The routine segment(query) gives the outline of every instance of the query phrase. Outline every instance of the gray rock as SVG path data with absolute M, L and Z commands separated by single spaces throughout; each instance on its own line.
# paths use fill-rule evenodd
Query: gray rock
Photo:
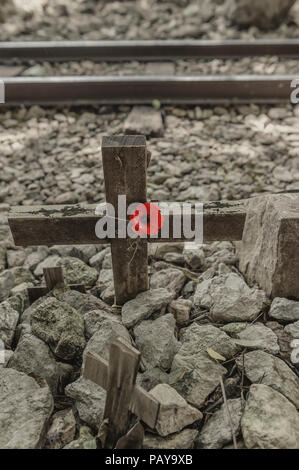
M 124 133 L 136 135 L 141 134 L 146 136 L 159 137 L 163 136 L 164 128 L 161 112 L 150 107 L 146 106 L 135 106 L 129 114 L 124 124 Z
M 298 321 L 296 322 L 295 322 L 286 326 L 284 329 L 284 331 L 288 334 L 294 339 L 299 339 L 299 321 Z
M 81 420 L 83 421 L 93 428 L 99 428 L 102 422 L 103 418 L 106 396 L 106 392 L 100 387 L 93 382 L 80 377 L 78 380 L 68 385 L 65 390 L 65 394 L 75 400 L 75 404 Z
M 88 342 L 84 351 L 84 358 L 88 352 L 93 352 L 97 354 L 103 358 L 109 360 L 109 351 L 110 343 L 114 341 L 119 337 L 123 338 L 131 345 L 131 338 L 126 328 L 121 324 L 117 322 L 105 319 L 102 323 L 101 327 L 91 338 Z
M 51 248 L 50 247 L 50 252 L 54 254 L 58 254 L 61 258 L 66 257 L 72 257 L 77 258 L 81 260 L 85 263 L 88 263 L 90 259 L 91 258 L 96 255 L 97 249 L 95 245 L 84 245 L 70 246 L 60 245 L 56 245 Z
M 159 384 L 150 391 L 149 393 L 159 401 L 160 405 L 159 413 L 156 425 L 156 429 L 160 436 L 165 436 L 180 431 L 185 427 L 197 421 L 202 419 L 202 413 L 198 410 L 187 403 L 185 399 L 181 396 L 170 386 L 166 384 Z
M 66 303 L 77 310 L 82 315 L 84 315 L 88 312 L 92 310 L 100 310 L 109 314 L 113 314 L 111 307 L 106 304 L 100 299 L 91 294 L 84 294 L 80 292 L 73 290 L 67 289 L 63 291 L 54 289 L 53 294 L 59 301 Z
M 153 321 L 149 320 L 143 321 L 137 326 L 134 328 L 134 332 L 136 344 L 142 355 L 142 359 L 143 363 L 147 369 L 158 367 L 167 371 L 171 366 L 174 357 L 180 346 L 180 344 L 174 335 L 176 322 L 172 314 L 169 313 Z
M 54 298 L 47 298 L 32 310 L 31 317 L 31 326 L 33 334 L 47 343 L 55 356 L 64 360 L 69 361 L 81 355 L 85 346 L 84 327 L 84 322 L 82 316 L 74 309 L 65 303 L 60 302 Z
M 151 289 L 163 288 L 167 288 L 169 290 L 174 292 L 178 295 L 183 287 L 187 279 L 185 275 L 181 270 L 173 268 L 166 268 L 168 269 L 163 269 L 153 274 L 150 280 Z
M 105 258 L 106 254 L 110 252 L 110 248 L 109 247 L 97 253 L 93 256 L 90 258 L 89 262 L 90 266 L 98 270 L 99 272 L 102 267 L 103 262 Z
M 101 327 L 102 323 L 106 320 L 114 321 L 118 323 L 122 322 L 121 321 L 121 317 L 113 314 L 112 313 L 108 313 L 102 310 L 91 310 L 84 315 L 85 333 L 87 339 L 90 339 Z
M 7 367 L 7 365 L 9 361 L 13 354 L 13 352 L 14 351 L 10 350 L 3 349 L 3 346 L 0 341 L 0 367 Z
M 25 269 L 29 269 L 33 272 L 39 264 L 47 257 L 49 252 L 48 248 L 44 247 L 38 247 L 34 252 L 29 254 L 26 259 L 23 266 Z
M 88 286 L 93 286 L 96 282 L 98 278 L 98 271 L 95 269 L 90 267 L 83 262 L 79 259 L 71 257 L 65 257 L 67 258 L 60 259 L 57 265 L 63 267 L 65 278 L 66 283 L 71 284 L 82 284 Z
M 193 248 L 185 248 L 183 253 L 185 261 L 192 269 L 197 269 L 203 266 L 205 258 L 204 250 L 200 247 L 196 247 L 196 246 Z
M 7 253 L 7 260 L 8 268 L 10 268 L 18 266 L 23 266 L 24 262 L 25 262 L 26 254 L 24 250 L 8 250 Z
M 261 310 L 265 299 L 265 295 L 263 291 L 255 289 L 250 289 L 239 275 L 232 273 L 230 274 L 220 275 L 211 279 L 206 280 L 198 284 L 194 298 L 194 304 L 199 307 L 205 307 L 210 309 L 210 313 L 214 321 L 232 322 L 237 321 L 251 321 L 255 319 Z
M 224 446 L 232 441 L 232 432 L 231 425 L 226 406 L 223 404 L 220 409 L 215 412 L 205 424 L 201 430 L 197 444 L 197 447 L 205 449 L 220 449 Z M 233 426 L 235 436 L 237 437 L 240 432 L 241 426 L 241 420 L 243 408 L 241 399 L 237 398 L 226 401 L 228 406 Z
M 299 258 L 293 254 L 297 252 L 298 240 L 297 234 L 299 226 L 298 209 L 299 198 L 298 194 L 290 193 L 288 194 L 270 195 L 252 198 L 247 204 L 246 209 L 247 213 L 242 242 L 239 246 L 238 253 L 240 261 L 239 268 L 248 280 L 249 283 L 257 283 L 266 293 L 270 297 L 299 298 L 299 288 L 297 280 L 299 271 Z
M 5 301 L 0 304 L 0 338 L 4 343 L 8 347 L 10 347 L 12 343 L 19 318 L 19 312 L 12 307 L 8 301 Z
M 219 385 L 220 379 L 227 371 L 224 367 L 208 356 L 205 348 L 210 347 L 227 358 L 232 357 L 238 348 L 227 335 L 211 325 L 204 325 L 200 326 L 194 323 L 187 328 L 183 332 L 180 339 L 183 344 L 178 352 L 175 356 L 172 364 L 169 382 L 189 403 L 199 408 L 204 404 L 206 399 L 215 389 Z
M 248 325 L 248 323 L 244 322 L 233 322 L 227 324 L 222 327 L 220 327 L 221 331 L 223 331 L 231 337 L 234 338 L 238 338 L 239 333 L 241 333 Z
M 72 409 L 67 409 L 60 411 L 56 412 L 52 417 L 50 427 L 47 433 L 45 447 L 47 449 L 60 449 L 62 448 L 74 440 L 76 432 L 76 421 Z
M 147 433 L 145 435 L 143 443 L 143 449 L 193 449 L 195 441 L 198 435 L 198 431 L 195 429 L 185 429 L 179 433 L 174 434 L 168 437 L 164 437 L 164 438 Z
M 47 257 L 40 262 L 38 264 L 34 270 L 34 275 L 37 277 L 41 277 L 43 274 L 43 269 L 54 267 L 58 266 L 58 264 L 61 258 L 57 255 L 52 255 Z M 30 263 L 34 262 L 32 261 L 34 260 L 30 260 Z
M 299 408 L 299 380 L 295 373 L 290 369 L 284 361 L 263 351 L 252 351 L 244 355 L 244 366 L 245 374 L 252 383 L 260 383 L 271 387 L 287 397 L 286 398 L 292 402 Z M 241 371 L 243 367 L 243 360 L 241 356 L 236 362 Z
M 237 335 L 241 340 L 250 341 L 254 343 L 253 347 L 248 346 L 249 349 L 259 349 L 263 350 L 272 354 L 278 354 L 280 350 L 277 335 L 269 328 L 268 328 L 261 323 L 257 323 L 247 327 Z
M 190 313 L 192 306 L 192 301 L 186 299 L 180 298 L 182 299 L 177 299 L 170 302 L 167 308 L 169 312 L 173 314 L 175 318 L 178 325 L 180 326 L 185 325 L 189 322 L 190 318 Z
M 25 374 L 9 368 L 0 368 L 0 399 L 1 403 L 0 414 L 0 424 L 2 432 L 0 434 L 0 448 L 5 449 L 30 449 L 41 448 L 43 445 L 47 423 L 53 410 L 53 399 L 50 391 L 47 385 L 40 387 L 35 380 Z
M 267 30 L 272 29 L 277 27 L 285 20 L 290 9 L 294 4 L 296 0 L 264 0 L 261 2 L 258 0 L 233 0 L 230 11 L 230 17 L 233 22 L 241 26 L 256 26 L 259 28 Z
M 10 270 L 5 270 L 0 273 L 0 302 L 8 298 L 11 290 L 15 285 L 15 279 L 12 271 Z
M 56 362 L 54 357 L 46 343 L 31 334 L 23 334 L 18 343 L 17 347 L 8 363 L 8 367 L 15 369 L 26 374 L 33 373 L 37 376 L 41 377 L 46 380 L 53 394 L 57 394 L 62 378 L 65 373 L 65 366 L 69 371 L 69 375 L 72 371 L 72 367 L 68 365 L 64 364 L 62 369 L 59 363 Z
M 79 437 L 78 439 L 71 442 L 62 448 L 65 449 L 96 449 L 97 447 L 95 438 L 88 427 L 86 426 L 81 426 L 80 428 Z
M 299 445 L 299 414 L 293 404 L 288 401 L 285 397 L 272 388 L 262 384 L 255 384 L 250 387 L 248 399 L 246 403 L 245 410 L 241 420 L 241 424 L 242 432 L 246 447 L 249 449 L 298 449 Z
M 124 325 L 128 328 L 135 326 L 140 321 L 148 319 L 153 313 L 160 312 L 164 308 L 165 308 L 170 301 L 173 300 L 174 295 L 168 290 L 164 288 L 158 288 L 156 289 L 152 289 L 136 296 L 136 298 L 124 304 L 122 308 L 122 321 Z
M 283 298 L 278 298 L 278 297 L 273 300 L 269 313 L 269 316 L 277 320 L 285 322 L 294 322 L 299 320 L 299 302 L 297 301 L 290 300 Z

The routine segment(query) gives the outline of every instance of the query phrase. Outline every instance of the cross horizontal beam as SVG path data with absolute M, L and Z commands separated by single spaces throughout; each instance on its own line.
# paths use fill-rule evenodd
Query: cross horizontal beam
M 9 224 L 16 246 L 62 245 L 83 244 L 106 244 L 110 242 L 109 238 L 99 239 L 95 233 L 95 227 L 101 216 L 95 214 L 96 205 L 79 204 L 75 205 L 23 206 L 12 207 L 8 219 Z M 226 201 L 206 202 L 203 206 L 203 242 L 222 241 L 241 241 L 246 217 L 246 200 L 240 201 Z M 167 242 L 192 241 L 192 239 L 181 236 L 181 238 L 174 238 L 172 230 L 174 213 L 169 212 L 169 224 L 170 230 L 167 238 L 158 234 L 157 238 L 148 238 L 149 243 Z M 195 217 L 194 211 L 191 215 L 191 228 L 194 229 Z
M 141 387 L 137 385 L 134 385 L 129 407 L 131 412 L 138 417 L 151 428 L 154 429 L 156 424 L 159 410 L 159 402 L 145 390 Z M 108 389 L 109 373 L 109 366 L 108 362 L 95 353 L 88 352 L 85 358 L 83 368 L 83 372 L 82 374 L 84 378 L 90 380 L 106 390 Z

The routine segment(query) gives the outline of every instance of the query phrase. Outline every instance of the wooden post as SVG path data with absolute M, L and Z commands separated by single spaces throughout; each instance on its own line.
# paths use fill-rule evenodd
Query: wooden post
M 118 196 L 122 195 L 126 195 L 126 212 L 128 206 L 133 203 L 146 203 L 146 186 L 147 160 L 146 140 L 144 136 L 116 136 L 112 137 L 103 137 L 102 150 L 106 198 L 107 203 L 112 204 L 115 209 L 115 217 L 118 218 Z M 148 278 L 148 264 L 147 241 L 139 237 L 135 239 L 122 239 L 118 238 L 111 240 L 111 248 L 114 280 L 115 296 L 115 304 L 120 305 L 133 298 L 139 293 L 147 290 L 149 285 Z
M 50 268 L 43 268 L 43 272 L 46 284 L 46 286 L 32 287 L 27 289 L 29 299 L 30 303 L 32 303 L 42 296 L 48 293 L 58 284 L 65 284 L 62 267 L 52 267 Z M 80 292 L 85 293 L 85 289 L 84 285 L 78 284 L 72 284 L 67 286 L 72 290 L 76 290 Z
M 159 402 L 141 387 L 136 385 L 136 377 L 140 360 L 140 352 L 134 348 L 122 338 L 119 338 L 110 345 L 110 353 L 109 364 L 99 356 L 93 353 L 89 353 L 86 355 L 83 367 L 83 377 L 96 383 L 106 390 L 107 394 L 104 415 L 109 421 L 108 441 L 110 445 L 114 447 L 119 438 L 124 436 L 128 430 L 130 416 L 130 412 L 137 416 L 152 429 L 155 427 L 159 410 Z

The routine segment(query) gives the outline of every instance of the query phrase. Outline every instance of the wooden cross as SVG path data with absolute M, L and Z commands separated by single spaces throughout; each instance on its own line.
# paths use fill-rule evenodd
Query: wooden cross
M 32 287 L 27 289 L 30 303 L 32 303 L 42 296 L 46 295 L 49 292 L 58 284 L 65 284 L 65 282 L 62 267 L 53 267 L 49 268 L 43 268 L 43 272 L 46 284 L 46 286 Z M 78 284 L 71 284 L 67 286 L 72 290 L 76 290 L 80 292 L 85 293 L 85 289 L 84 285 Z
M 148 289 L 148 273 L 147 242 L 166 242 L 193 241 L 182 233 L 181 238 L 176 238 L 172 232 L 174 213 L 170 212 L 169 217 L 170 232 L 166 238 L 161 232 L 156 238 L 138 239 L 135 244 L 133 239 L 100 239 L 96 236 L 95 229 L 97 222 L 101 217 L 95 213 L 96 205 L 77 204 L 75 205 L 45 206 L 19 206 L 12 208 L 8 220 L 16 246 L 100 244 L 110 242 L 111 246 L 114 279 L 115 297 L 115 304 L 121 305 L 138 294 Z M 106 194 L 106 201 L 113 204 L 117 210 L 118 195 L 126 195 L 127 205 L 135 202 L 142 203 L 146 202 L 146 175 L 148 163 L 148 153 L 146 149 L 146 141 L 144 136 L 117 136 L 103 138 L 102 147 L 103 164 Z M 241 240 L 246 216 L 245 201 L 221 201 L 205 203 L 203 215 L 203 242 L 220 241 L 236 241 Z M 192 212 L 192 223 L 194 228 L 195 214 Z M 119 217 L 116 209 L 115 217 Z
M 109 363 L 96 354 L 90 352 L 86 355 L 83 367 L 83 377 L 92 381 L 107 391 L 107 394 L 104 413 L 104 420 L 108 419 L 108 441 L 110 445 L 114 447 L 119 438 L 123 437 L 128 429 L 130 418 L 130 413 L 132 413 L 151 428 L 155 429 L 159 411 L 159 402 L 141 387 L 135 384 L 140 361 L 140 352 L 134 348 L 122 338 L 119 338 L 110 345 L 110 352 Z

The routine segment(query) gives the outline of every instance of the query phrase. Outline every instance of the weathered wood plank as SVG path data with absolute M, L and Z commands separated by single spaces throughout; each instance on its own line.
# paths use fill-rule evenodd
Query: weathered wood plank
M 62 245 L 85 244 L 109 244 L 109 239 L 98 239 L 95 233 L 95 228 L 97 221 L 102 218 L 95 214 L 97 205 L 78 205 L 44 206 L 18 206 L 11 208 L 8 220 L 16 246 L 32 246 L 45 245 L 50 246 L 58 244 Z M 203 214 L 203 242 L 220 241 L 241 241 L 246 217 L 246 200 L 230 201 L 208 202 L 204 203 Z M 162 242 L 193 241 L 186 238 L 174 239 L 171 229 L 169 238 L 163 238 L 160 233 L 157 238 L 148 238 L 148 242 Z M 170 230 L 173 223 L 173 215 L 170 211 L 169 218 Z M 191 225 L 194 229 L 194 211 Z
M 94 382 L 105 390 L 107 390 L 108 382 L 108 362 L 95 353 L 88 352 L 84 360 L 83 369 L 82 373 L 83 377 Z
M 58 267 L 44 268 L 43 271 L 44 276 L 47 288 L 50 292 L 57 284 L 61 283 L 64 283 L 64 279 L 62 267 Z
M 106 201 L 115 207 L 115 217 L 123 217 L 123 215 L 118 213 L 118 195 L 126 196 L 126 200 L 125 215 L 129 205 L 136 202 L 142 203 L 146 202 L 146 187 L 147 159 L 146 140 L 144 136 L 114 136 L 103 138 L 102 149 L 103 166 L 106 196 Z M 133 298 L 139 293 L 147 290 L 149 285 L 148 276 L 148 250 L 146 240 L 120 239 L 113 239 L 111 242 L 111 249 L 114 280 L 115 298 L 115 302 L 120 305 Z
M 108 441 L 114 446 L 119 438 L 123 436 L 128 430 L 130 415 L 130 405 L 133 391 L 139 366 L 141 353 L 134 348 L 125 341 L 120 338 L 110 344 L 110 352 L 108 373 L 107 394 L 104 413 L 104 419 L 108 419 L 109 425 L 109 434 Z
M 30 303 L 32 303 L 41 297 L 45 295 L 51 291 L 56 285 L 60 283 L 64 283 L 64 277 L 62 267 L 53 267 L 49 268 L 43 268 L 43 272 L 46 284 L 46 286 L 31 287 L 27 289 L 28 294 Z M 80 284 L 72 284 L 67 286 L 72 290 L 76 290 L 80 292 L 86 293 L 85 286 Z
M 159 402 L 145 390 L 141 386 L 135 385 L 132 392 L 131 400 L 129 406 L 130 411 L 137 416 L 146 424 L 153 429 L 155 428 L 159 410 Z M 85 378 L 94 382 L 105 390 L 107 390 L 108 378 L 108 369 L 109 365 L 108 362 L 95 353 L 89 352 L 86 356 L 84 362 L 82 375 Z

